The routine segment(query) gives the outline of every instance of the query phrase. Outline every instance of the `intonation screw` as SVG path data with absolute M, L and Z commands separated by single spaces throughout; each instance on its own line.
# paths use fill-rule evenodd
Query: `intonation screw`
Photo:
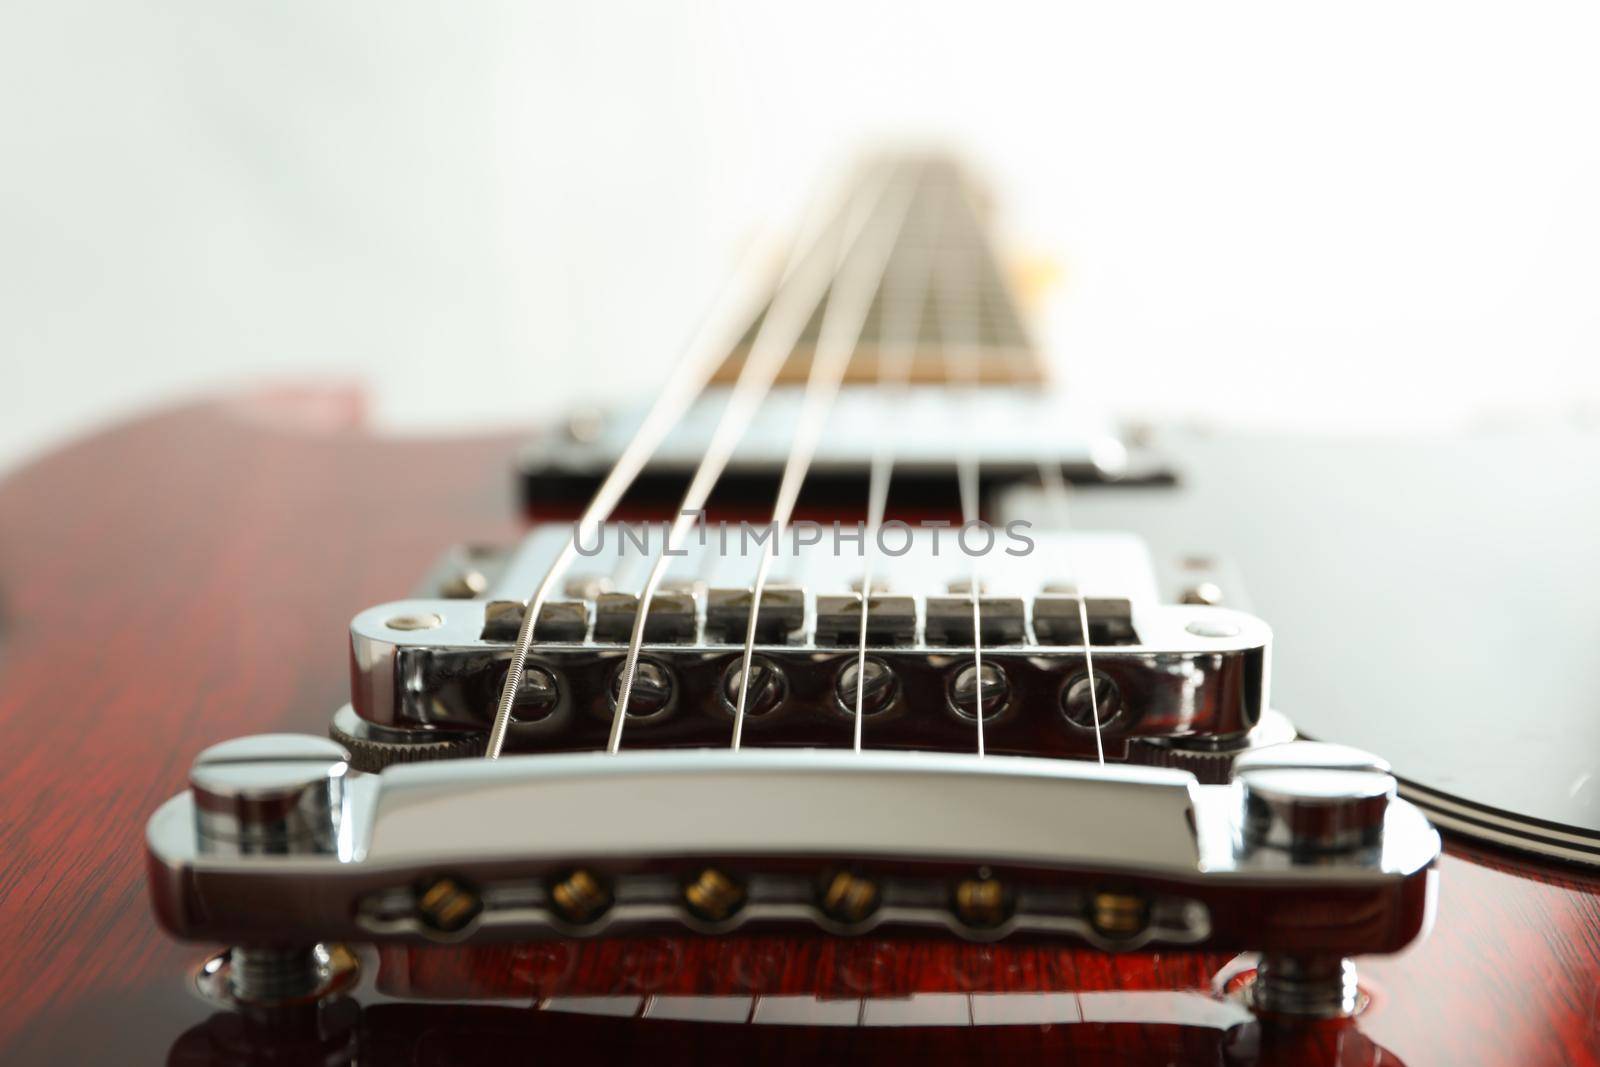
M 536 722 L 544 719 L 555 709 L 559 694 L 556 680 L 550 671 L 536 665 L 527 664 L 520 681 L 513 708 L 513 721 L 524 723 Z
M 746 695 L 746 714 L 750 716 L 762 716 L 774 710 L 783 702 L 786 693 L 786 687 L 784 675 L 778 666 L 764 657 L 753 657 L 751 661 L 751 678 Z M 742 660 L 735 660 L 724 674 L 723 693 L 729 709 L 737 709 L 740 685 L 743 677 Z
M 482 900 L 473 889 L 448 876 L 440 876 L 418 888 L 416 899 L 417 918 L 426 927 L 439 933 L 453 933 L 461 930 L 474 920 L 482 910 Z
M 825 880 L 820 896 L 820 905 L 823 912 L 829 917 L 840 923 L 853 924 L 863 921 L 875 911 L 880 901 L 880 888 L 875 880 L 844 870 L 838 870 Z
M 715 868 L 708 867 L 701 870 L 684 884 L 683 897 L 685 904 L 692 914 L 706 921 L 721 922 L 733 916 L 745 904 L 746 890 L 742 883 L 725 873 Z
M 996 664 L 987 661 L 982 664 L 981 676 L 982 680 L 981 689 L 982 710 L 985 721 L 992 719 L 1002 711 L 1009 698 L 1009 681 L 1004 671 Z M 966 719 L 975 719 L 980 687 L 978 683 L 980 673 L 974 664 L 969 663 L 957 671 L 950 682 L 949 698 L 956 711 Z
M 576 868 L 550 884 L 549 895 L 552 910 L 565 921 L 577 925 L 584 925 L 600 917 L 612 905 L 612 894 L 606 882 L 593 872 L 583 868 Z
M 629 717 L 644 718 L 658 713 L 666 707 L 672 697 L 672 678 L 666 668 L 651 660 L 641 658 L 637 663 L 627 711 Z M 610 690 L 613 709 L 619 698 L 626 664 L 620 660 L 613 673 Z
M 1106 727 L 1119 717 L 1122 709 L 1122 700 L 1120 690 L 1116 683 L 1103 672 L 1096 670 L 1094 674 L 1094 684 L 1091 689 L 1087 673 L 1079 672 L 1062 688 L 1060 701 L 1063 713 L 1072 724 L 1084 729 L 1095 729 L 1097 718 L 1099 727 Z
M 1105 891 L 1095 893 L 1092 903 L 1091 921 L 1095 930 L 1105 936 L 1115 938 L 1126 938 L 1137 934 L 1144 929 L 1148 919 L 1148 902 L 1143 898 L 1133 894 Z
M 891 667 L 879 657 L 865 657 L 865 669 L 859 676 L 865 679 L 860 685 L 861 692 L 862 714 L 869 716 L 884 711 L 892 705 L 897 695 L 898 681 Z M 856 708 L 858 681 L 858 660 L 851 658 L 839 673 L 835 687 L 836 698 L 842 708 L 853 714 Z
M 1010 898 L 1003 883 L 986 872 L 980 872 L 978 876 L 961 881 L 954 890 L 954 909 L 958 917 L 969 926 L 977 928 L 995 927 L 1005 921 L 1010 912 Z

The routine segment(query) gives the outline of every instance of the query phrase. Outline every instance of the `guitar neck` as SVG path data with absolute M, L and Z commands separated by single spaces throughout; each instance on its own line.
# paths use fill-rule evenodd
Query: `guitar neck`
M 1016 295 L 1000 266 L 980 206 L 982 198 L 966 173 L 950 159 L 931 157 L 891 181 L 915 183 L 911 203 L 844 379 L 846 384 L 873 385 L 884 379 L 888 342 L 883 333 L 887 304 L 908 298 L 895 279 L 926 278 L 926 292 L 915 295 L 921 312 L 905 373 L 911 384 L 942 385 L 952 381 L 950 323 L 959 322 L 966 335 L 958 358 L 976 364 L 967 375 L 986 385 L 1040 384 L 1047 378 L 1045 364 L 1025 328 Z M 776 379 L 776 384 L 804 384 L 810 374 L 827 302 L 821 301 Z M 713 384 L 733 384 L 765 317 L 756 320 L 713 377 Z M 881 196 L 873 210 L 880 214 L 891 197 Z M 860 193 L 846 198 L 845 211 Z

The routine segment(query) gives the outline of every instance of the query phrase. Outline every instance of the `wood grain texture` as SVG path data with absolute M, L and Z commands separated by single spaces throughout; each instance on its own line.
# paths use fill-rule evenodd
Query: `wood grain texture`
M 170 943 L 151 922 L 143 890 L 142 827 L 152 808 L 182 787 L 192 755 L 217 739 L 270 729 L 320 732 L 346 691 L 345 626 L 358 608 L 399 596 L 448 543 L 515 536 L 509 441 L 387 442 L 361 432 L 351 397 L 287 394 L 173 411 L 75 444 L 26 468 L 0 486 L 0 723 L 6 740 L 0 878 L 0 1063 L 244 1063 L 264 1056 L 259 1034 L 189 994 L 185 978 L 206 949 Z M 563 963 L 544 949 L 385 952 L 381 977 L 371 975 L 348 1028 L 270 1062 L 323 1058 L 329 1039 L 359 1044 L 365 1062 L 468 1063 L 571 1051 L 592 1062 L 643 1057 L 670 1063 L 756 1057 L 774 1063 L 854 1061 L 1283 1062 L 1446 1064 L 1600 1063 L 1600 880 L 1454 844 L 1441 866 L 1440 914 L 1432 938 L 1399 957 L 1361 962 L 1373 1003 L 1352 1028 L 1221 1027 L 1185 1021 L 1227 960 L 1212 956 L 1006 949 L 813 941 L 749 946 L 736 967 L 737 945 L 683 941 L 670 968 L 656 946 L 582 945 Z M 1061 993 L 1116 1010 L 1105 1019 L 1047 1026 L 816 1027 L 612 1019 L 528 1009 L 534 996 L 630 994 L 772 996 L 820 993 L 865 1001 L 925 993 Z M 1084 994 L 1165 994 L 1181 998 L 1099 1001 Z M 503 1001 L 466 1008 L 440 999 L 469 994 Z M 1116 1019 L 1134 1004 L 1160 1022 Z

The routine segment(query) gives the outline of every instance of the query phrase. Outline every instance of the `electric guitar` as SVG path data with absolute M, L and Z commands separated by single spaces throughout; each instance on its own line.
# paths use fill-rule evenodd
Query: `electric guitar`
M 1050 378 L 991 246 L 971 180 L 948 159 L 873 160 L 780 251 L 743 263 L 653 397 L 513 440 L 389 440 L 362 431 L 358 396 L 286 390 L 181 408 L 104 432 L 39 461 L 0 486 L 0 720 L 7 725 L 0 1042 L 4 1063 L 453 1064 L 513 1062 L 1534 1064 L 1600 1062 L 1600 814 L 1588 805 L 1583 693 L 1555 708 L 1540 656 L 1587 639 L 1581 625 L 1500 627 L 1526 606 L 1441 592 L 1462 571 L 1439 541 L 1387 522 L 1411 496 L 1472 500 L 1460 450 L 1120 432 Z M 1355 482 L 1377 515 L 1330 507 Z M 1565 526 L 1578 539 L 1600 522 L 1583 510 Z M 1586 444 L 1551 462 L 1589 470 Z

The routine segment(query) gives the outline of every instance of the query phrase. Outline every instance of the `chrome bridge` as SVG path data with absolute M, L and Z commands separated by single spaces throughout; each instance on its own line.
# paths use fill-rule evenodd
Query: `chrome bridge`
M 1354 750 L 1299 741 L 1241 756 L 1229 785 L 1202 785 L 1184 771 L 998 756 L 775 750 L 656 751 L 448 761 L 355 773 L 333 741 L 298 735 L 264 735 L 224 743 L 200 754 L 188 790 L 159 808 L 146 830 L 152 896 L 160 923 L 181 939 L 277 946 L 335 941 L 427 943 L 816 928 L 829 933 L 1078 940 L 1107 951 L 1152 947 L 1256 951 L 1289 973 L 1359 954 L 1396 952 L 1424 933 L 1431 916 L 1440 839 L 1417 809 L 1397 796 L 1385 763 Z
M 860 682 L 861 561 L 849 533 L 822 526 L 810 535 L 820 539 L 778 559 L 758 617 L 745 739 L 755 746 L 849 746 L 860 688 L 865 748 L 970 752 L 979 691 L 990 752 L 1092 759 L 1097 719 L 1108 759 L 1184 767 L 1207 781 L 1226 780 L 1228 757 L 1257 743 L 1288 740 L 1293 730 L 1268 705 L 1270 630 L 1254 615 L 1204 603 L 1161 603 L 1144 544 L 1132 535 L 1015 530 L 1017 555 L 995 550 L 984 557 L 981 602 L 982 685 L 976 684 L 968 573 L 957 530 L 907 528 L 876 562 L 868 612 L 864 684 Z M 513 553 L 457 553 L 434 571 L 425 596 L 368 608 L 351 621 L 352 700 L 333 731 L 362 769 L 482 751 L 525 602 L 572 529 L 554 525 L 537 528 Z M 629 714 L 627 744 L 639 747 L 713 747 L 729 743 L 750 606 L 749 579 L 764 546 L 739 529 L 708 532 L 672 571 L 685 577 L 653 599 Z M 604 749 L 629 636 L 638 610 L 636 590 L 657 529 L 611 527 L 540 614 L 506 747 L 514 753 Z M 1098 707 L 1091 700 L 1074 573 L 1093 577 L 1084 588 Z

